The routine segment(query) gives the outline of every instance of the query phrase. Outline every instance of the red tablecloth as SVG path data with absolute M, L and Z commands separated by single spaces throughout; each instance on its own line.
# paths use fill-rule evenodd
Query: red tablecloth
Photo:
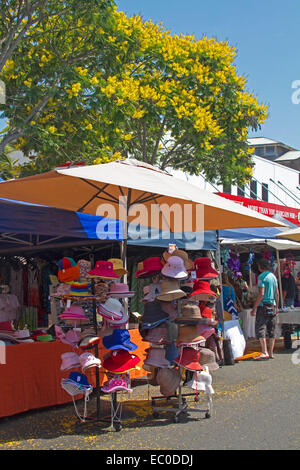
M 61 354 L 65 352 L 74 351 L 71 347 L 58 341 L 54 341 L 46 343 L 26 343 L 18 345 L 6 346 L 5 364 L 0 364 L 0 417 L 4 417 L 30 410 L 67 403 L 72 400 L 71 396 L 60 387 L 61 379 L 69 376 L 70 371 L 63 372 L 60 370 L 61 362 Z M 145 376 L 147 373 L 142 367 L 145 357 L 144 350 L 149 347 L 149 343 L 143 342 L 138 330 L 130 330 L 131 339 L 133 343 L 137 344 L 139 348 L 133 352 L 140 357 L 141 361 L 139 365 L 141 370 L 131 370 L 131 377 L 133 378 Z M 95 368 L 85 371 L 90 383 L 95 384 Z M 109 351 L 103 347 L 101 342 L 98 349 L 99 353 L 99 358 L 103 361 L 104 355 L 109 354 Z M 101 367 L 100 372 L 100 386 L 106 381 L 105 371 Z M 84 351 L 80 349 L 76 351 L 79 355 Z M 90 351 L 94 354 L 94 349 Z M 81 372 L 80 368 L 76 369 Z

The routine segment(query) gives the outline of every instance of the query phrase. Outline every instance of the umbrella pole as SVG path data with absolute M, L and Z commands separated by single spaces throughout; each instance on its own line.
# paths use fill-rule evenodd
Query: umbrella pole
M 217 246 L 216 255 L 218 266 L 219 277 L 220 287 L 220 292 L 221 312 L 221 318 L 222 336 L 224 339 L 224 305 L 223 300 L 222 281 L 222 273 L 221 258 L 220 241 L 219 236 L 219 232 L 217 229 L 216 233 L 217 237 Z
M 276 254 L 278 269 L 277 268 L 278 274 L 278 281 L 280 297 L 280 301 L 281 309 L 283 306 L 283 299 L 282 288 L 281 275 L 280 264 L 279 251 L 280 250 L 276 249 Z

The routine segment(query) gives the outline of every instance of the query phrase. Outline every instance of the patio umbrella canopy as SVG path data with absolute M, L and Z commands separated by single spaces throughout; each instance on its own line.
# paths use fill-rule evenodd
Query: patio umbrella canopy
M 58 168 L 46 173 L 0 183 L 0 196 L 12 199 L 55 207 L 88 214 L 103 215 L 103 208 L 114 208 L 115 213 L 108 212 L 109 217 L 130 222 L 137 217 L 136 210 L 142 205 L 147 211 L 149 219 L 143 221 L 142 225 L 164 230 L 168 228 L 172 232 L 178 232 L 176 216 L 181 212 L 186 224 L 185 231 L 214 230 L 230 228 L 284 226 L 281 222 L 277 221 L 246 208 L 177 178 L 150 165 L 131 159 L 126 159 L 100 165 L 80 166 L 68 168 Z M 153 208 L 159 209 L 160 217 L 153 216 Z M 175 218 L 169 215 L 172 206 L 176 214 Z M 120 198 L 126 198 L 126 206 L 120 204 Z
M 276 235 L 276 237 L 284 238 L 300 242 L 300 227 L 287 231 L 281 233 Z

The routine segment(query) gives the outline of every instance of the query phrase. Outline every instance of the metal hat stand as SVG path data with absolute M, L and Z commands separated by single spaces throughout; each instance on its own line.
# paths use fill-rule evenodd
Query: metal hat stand
M 182 394 L 182 386 L 181 381 L 177 390 L 176 394 L 172 395 L 168 397 L 164 396 L 158 396 L 152 397 L 152 415 L 154 419 L 158 419 L 161 412 L 170 412 L 174 414 L 173 419 L 173 423 L 178 423 L 180 415 L 185 413 L 196 412 L 200 412 L 205 413 L 205 418 L 210 418 L 212 414 L 212 399 L 210 395 L 206 394 L 207 400 L 207 409 L 203 410 L 199 408 L 189 408 L 186 398 L 193 396 L 195 397 L 195 402 L 199 401 L 197 392 Z M 175 397 L 176 401 L 173 407 L 168 407 L 164 408 L 160 406 L 154 406 L 158 400 L 164 400 L 168 402 Z M 181 315 L 181 300 L 177 300 L 177 316 L 180 317 Z M 182 373 L 183 367 L 179 366 L 180 377 L 182 377 Z

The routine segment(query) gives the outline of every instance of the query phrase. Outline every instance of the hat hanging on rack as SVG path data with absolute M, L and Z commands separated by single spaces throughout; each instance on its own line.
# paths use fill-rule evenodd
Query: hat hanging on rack
M 203 258 L 198 258 L 194 260 L 195 269 L 196 271 L 196 275 L 197 279 L 209 280 L 218 277 L 218 273 L 212 266 L 212 261 L 210 258 L 206 257 L 201 257 Z
M 172 278 L 178 280 L 184 280 L 188 278 L 188 273 L 185 267 L 184 262 L 181 257 L 175 256 L 171 256 L 163 267 L 161 271 L 161 274 L 167 277 Z
M 128 271 L 124 268 L 122 260 L 117 258 L 111 258 L 107 261 L 112 263 L 114 272 L 120 277 L 121 277 L 128 274 Z
M 185 269 L 188 271 L 190 271 L 194 269 L 194 262 L 189 258 L 188 253 L 183 250 L 177 249 L 176 250 L 171 253 L 170 253 L 167 251 L 166 250 L 163 254 L 163 260 L 167 263 L 170 257 L 175 256 L 180 257 L 184 262 Z
M 143 263 L 138 265 L 138 269 L 135 274 L 136 279 L 137 278 L 145 278 L 153 276 L 158 273 L 161 272 L 162 266 L 161 259 L 158 257 L 152 257 L 144 260 Z
M 88 272 L 89 277 L 92 278 L 94 277 L 104 279 L 111 280 L 115 280 L 119 278 L 119 275 L 114 272 L 112 263 L 107 261 L 97 261 L 95 265 L 95 268 L 89 271 Z
M 160 284 L 161 286 L 161 291 L 156 297 L 157 300 L 171 301 L 180 299 L 186 296 L 185 292 L 182 291 L 179 286 L 179 282 L 175 279 L 167 278 L 163 279 L 162 279 Z

